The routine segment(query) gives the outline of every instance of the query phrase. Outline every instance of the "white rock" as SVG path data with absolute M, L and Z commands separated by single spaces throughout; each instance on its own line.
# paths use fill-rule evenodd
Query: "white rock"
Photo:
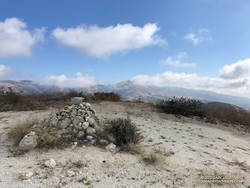
M 33 178 L 31 177 L 35 174 L 32 172 L 25 172 L 20 174 L 20 179 L 23 180 L 27 180 L 31 178 Z
M 90 141 L 93 140 L 94 137 L 89 135 L 85 137 L 87 138 L 86 139 Z
M 89 126 L 89 122 L 86 122 L 82 123 L 82 128 L 86 130 Z
M 71 99 L 71 103 L 77 105 L 83 102 L 84 98 L 82 97 L 72 97 Z
M 116 152 L 116 145 L 112 143 L 111 143 L 105 147 L 105 149 L 113 153 Z
M 20 141 L 18 146 L 19 150 L 25 151 L 29 151 L 33 149 L 37 146 L 37 136 L 35 132 L 31 131 L 29 134 L 25 135 L 21 141 Z
M 56 161 L 53 159 L 48 159 L 50 160 L 46 160 L 44 164 L 46 167 L 50 168 L 54 168 L 56 165 Z
M 87 107 L 91 107 L 91 104 L 89 103 L 85 103 L 86 108 Z

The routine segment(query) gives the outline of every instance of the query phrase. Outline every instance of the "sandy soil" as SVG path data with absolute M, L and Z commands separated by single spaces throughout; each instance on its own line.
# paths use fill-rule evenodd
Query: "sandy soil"
M 50 111 L 23 112 L 8 112 L 0 113 L 0 188 L 24 188 L 71 187 L 75 188 L 86 187 L 108 188 L 113 187 L 152 187 L 159 188 L 164 187 L 189 188 L 218 187 L 233 188 L 238 187 L 247 188 L 250 184 L 250 135 L 239 131 L 219 125 L 212 125 L 196 119 L 186 118 L 182 117 L 178 118 L 172 115 L 164 114 L 155 111 L 148 104 L 123 103 L 101 102 L 103 103 L 93 105 L 97 112 L 97 116 L 102 120 L 129 116 L 133 122 L 137 124 L 142 131 L 145 137 L 145 141 L 141 144 L 144 149 L 170 152 L 175 154 L 164 158 L 165 162 L 160 165 L 155 166 L 145 165 L 141 160 L 140 156 L 123 153 L 117 153 L 113 154 L 101 148 L 93 147 L 84 147 L 68 148 L 61 150 L 35 150 L 20 156 L 15 156 L 9 151 L 13 144 L 8 138 L 7 133 L 10 127 L 22 119 L 29 118 L 33 116 L 44 116 Z M 236 181 L 233 183 L 214 183 L 210 184 L 201 182 L 201 175 L 211 175 L 216 172 L 217 176 L 224 175 L 231 181 Z M 57 166 L 53 169 L 43 168 L 44 161 L 51 158 L 55 159 Z M 34 176 L 28 180 L 20 180 L 19 175 L 25 172 L 33 172 Z M 80 160 L 83 164 L 82 168 L 77 168 L 73 163 Z

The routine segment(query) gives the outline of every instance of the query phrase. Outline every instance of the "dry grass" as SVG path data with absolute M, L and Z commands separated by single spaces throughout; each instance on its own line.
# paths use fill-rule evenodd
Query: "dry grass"
M 9 132 L 8 134 L 9 136 L 13 141 L 16 146 L 21 140 L 24 136 L 30 132 L 33 126 L 40 123 L 40 122 L 41 121 L 36 118 L 32 118 L 25 120 L 18 123 L 11 127 Z
M 41 129 L 40 126 L 33 126 L 35 125 L 39 125 L 43 123 L 49 123 L 49 121 L 44 121 L 45 117 L 44 119 L 32 117 L 16 124 L 11 127 L 9 132 L 8 133 L 10 139 L 14 142 L 15 146 L 17 146 L 23 137 L 29 133 L 31 131 L 35 131 L 38 137 L 37 143 L 38 142 L 37 148 L 62 148 L 66 146 L 70 143 L 73 138 L 67 138 L 69 139 L 62 138 L 58 136 L 57 131 L 52 131 L 48 129 Z M 45 127 L 49 127 L 47 124 Z
M 123 151 L 134 155 L 139 155 L 143 153 L 144 152 L 143 148 L 139 145 L 135 144 L 130 144 L 126 145 L 123 149 Z
M 173 151 L 167 151 L 165 148 L 161 147 L 157 147 L 153 148 L 153 150 L 154 152 L 164 156 L 167 157 L 169 157 L 175 154 Z
M 141 160 L 147 165 L 157 166 L 162 165 L 165 163 L 165 156 L 163 154 L 159 153 L 152 152 L 148 153 L 144 152 L 146 153 L 142 153 L 141 156 Z

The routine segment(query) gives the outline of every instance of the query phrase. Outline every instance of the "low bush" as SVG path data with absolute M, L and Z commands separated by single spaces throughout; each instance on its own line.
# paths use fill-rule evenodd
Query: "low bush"
M 165 161 L 165 157 L 161 154 L 153 152 L 149 153 L 146 153 L 142 154 L 142 161 L 147 165 L 162 165 Z
M 245 110 L 241 108 L 230 104 L 224 103 L 215 102 L 211 102 L 203 105 L 205 106 L 203 107 L 206 114 L 207 119 L 211 122 L 211 119 L 213 123 L 213 121 L 218 120 L 221 122 L 225 122 L 225 123 L 242 125 L 249 129 L 250 127 L 250 112 Z
M 103 132 L 103 135 L 106 136 L 110 135 L 111 136 L 114 138 L 114 144 L 115 144 L 120 147 L 121 147 L 121 150 L 126 151 L 132 151 L 135 146 L 136 145 L 140 143 L 143 139 L 143 137 L 140 131 L 137 127 L 130 119 L 125 119 L 119 118 L 107 122 Z
M 205 115 L 205 113 L 202 107 L 203 103 L 202 102 L 198 100 L 190 99 L 182 97 L 178 98 L 176 97 L 172 97 L 174 98 L 159 101 L 156 105 L 157 108 L 166 113 L 168 113 L 186 116 L 195 116 L 204 117 Z
M 106 92 L 108 93 L 104 92 L 97 92 L 93 94 L 92 99 L 92 100 L 97 101 L 120 101 L 121 99 L 121 97 L 117 94 L 113 92 Z
M 112 93 L 106 93 L 102 92 L 94 93 L 93 95 L 89 95 L 82 92 L 80 92 L 73 90 L 66 92 L 43 93 L 41 94 L 20 94 L 12 92 L 13 91 L 6 93 L 0 93 L 0 112 L 3 111 L 25 111 L 38 110 L 42 110 L 46 109 L 50 107 L 54 107 L 58 108 L 62 107 L 68 103 L 72 97 L 83 97 L 85 102 L 106 101 L 120 101 L 120 96 L 117 94 L 110 92 Z
M 228 124 L 241 125 L 243 126 L 243 130 L 248 131 L 250 130 L 250 112 L 243 109 L 234 105 L 229 104 L 225 103 L 217 102 L 202 103 L 201 101 L 197 100 L 180 97 L 181 98 L 174 97 L 173 98 L 159 101 L 155 106 L 161 111 L 167 113 L 186 116 L 190 117 L 191 116 L 197 116 L 201 118 L 206 118 L 206 122 L 212 123 L 223 122 Z M 241 127 L 236 127 L 239 128 Z

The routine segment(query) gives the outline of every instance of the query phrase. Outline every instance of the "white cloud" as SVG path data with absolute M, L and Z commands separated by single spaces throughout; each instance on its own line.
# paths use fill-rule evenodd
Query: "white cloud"
M 166 87 L 168 86 L 185 88 L 189 89 L 193 89 L 206 90 L 224 94 L 239 96 L 246 97 L 250 97 L 250 78 L 249 59 L 244 60 L 234 64 L 225 66 L 220 71 L 222 76 L 218 77 L 210 77 L 200 76 L 196 74 L 177 73 L 171 72 L 166 72 L 158 74 L 152 76 L 146 75 L 139 75 L 131 79 L 137 84 L 144 85 L 152 85 L 162 87 Z M 247 71 L 242 72 L 238 71 L 234 72 L 234 70 L 243 70 L 237 67 L 240 65 L 244 67 L 248 70 L 248 77 L 247 75 Z M 240 72 L 241 74 L 237 73 Z
M 86 54 L 90 56 L 99 57 L 104 57 L 113 53 L 118 52 L 125 51 L 142 48 L 147 46 L 158 45 L 165 43 L 166 41 L 160 38 L 156 33 L 160 29 L 156 24 L 148 23 L 142 27 L 134 26 L 130 24 L 120 24 L 113 26 L 106 27 L 90 26 L 85 26 L 81 25 L 77 27 L 73 28 L 64 29 L 60 28 L 53 30 L 52 35 L 62 44 L 69 47 L 76 49 L 82 53 Z
M 39 82 L 42 84 L 46 85 L 50 85 L 57 86 L 63 88 L 75 88 L 88 87 L 95 84 L 95 78 L 87 75 L 83 75 L 83 74 L 79 72 L 77 73 L 75 78 L 68 78 L 68 77 L 64 75 L 48 76 Z
M 27 26 L 24 22 L 17 18 L 9 18 L 4 21 L 0 23 L 0 58 L 2 57 L 23 56 L 27 56 L 31 55 L 32 49 L 32 48 L 38 41 L 43 40 L 45 29 L 46 28 L 39 28 L 32 31 L 27 30 Z
M 221 77 L 227 79 L 247 78 L 250 78 L 250 57 L 249 59 L 241 60 L 235 63 L 230 65 L 226 65 L 221 69 L 220 74 Z
M 196 64 L 195 63 L 183 62 L 183 59 L 187 57 L 188 54 L 185 52 L 181 52 L 175 57 L 171 57 L 171 56 L 166 58 L 166 59 L 161 62 L 162 65 L 166 65 L 176 67 L 196 67 Z
M 196 31 L 189 32 L 184 38 L 187 40 L 191 41 L 195 46 L 205 41 L 213 40 L 212 39 L 212 38 L 209 30 L 205 28 L 200 28 L 202 29 L 199 29 Z
M 11 75 L 12 73 L 12 69 L 10 67 L 0 64 L 0 79 L 4 79 Z

